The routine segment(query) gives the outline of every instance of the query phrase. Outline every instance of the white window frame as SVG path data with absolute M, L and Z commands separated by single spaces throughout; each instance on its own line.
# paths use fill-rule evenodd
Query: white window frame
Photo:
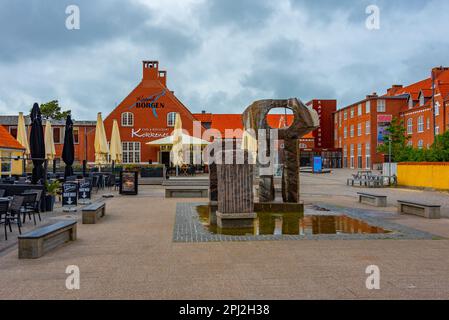
M 357 128 L 357 135 L 358 137 L 362 136 L 362 123 L 358 123 Z
M 386 100 L 384 99 L 378 99 L 377 102 L 377 112 L 381 113 L 382 112 L 386 112 Z
M 344 130 L 344 139 L 347 139 L 347 128 L 345 125 Z
M 370 101 L 371 100 L 367 100 L 366 102 L 365 109 L 365 113 L 368 114 L 370 113 L 371 106 Z
M 417 132 L 420 133 L 424 132 L 424 115 L 423 117 L 422 115 L 418 117 L 417 122 Z
M 412 134 L 413 132 L 413 118 L 408 118 L 407 121 L 407 134 Z
M 426 126 L 427 130 L 430 130 L 430 117 L 427 117 L 426 122 Z
M 419 148 L 417 149 L 422 149 L 424 144 L 423 141 L 424 140 L 419 140 L 418 143 L 417 147 Z
M 370 135 L 371 127 L 370 120 L 368 120 L 367 122 L 366 120 L 365 129 L 365 133 L 366 135 Z
M 167 126 L 169 127 L 173 127 L 175 126 L 176 118 L 176 112 L 171 112 L 167 113 Z
M 121 126 L 126 127 L 130 127 L 134 126 L 134 114 L 131 112 L 123 112 L 121 115 Z
M 350 147 L 350 168 L 353 169 L 354 169 L 354 144 L 351 144 Z
M 363 108 L 362 110 L 363 107 L 361 102 L 358 106 L 358 116 L 362 116 L 363 114 Z
M 344 113 L 344 120 L 347 120 L 347 110 L 345 110 Z
M 350 137 L 353 138 L 354 136 L 354 125 L 351 125 L 350 128 Z
M 440 130 L 439 126 L 435 126 L 435 135 L 439 135 L 440 133 L 440 131 L 439 128 Z
M 350 110 L 350 118 L 354 118 L 355 111 L 353 106 Z
M 440 105 L 438 101 L 435 102 L 435 106 L 434 109 L 435 107 L 434 113 L 435 111 L 435 116 L 439 116 L 440 114 Z
M 366 143 L 365 148 L 365 167 L 366 169 L 370 169 L 371 167 L 371 152 L 370 143 Z
M 122 144 L 123 153 L 122 157 L 123 163 L 140 163 L 141 161 L 141 143 L 136 141 L 123 141 Z M 131 159 L 132 161 L 129 160 Z

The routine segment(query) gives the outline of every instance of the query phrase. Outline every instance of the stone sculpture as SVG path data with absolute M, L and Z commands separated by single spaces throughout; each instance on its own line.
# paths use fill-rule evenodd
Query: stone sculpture
M 268 125 L 267 116 L 270 110 L 274 108 L 287 108 L 292 110 L 294 118 L 292 124 L 287 128 L 278 128 L 278 139 L 284 141 L 283 156 L 282 189 L 282 198 L 285 203 L 299 203 L 299 138 L 319 127 L 319 119 L 316 111 L 307 107 L 299 100 L 294 98 L 283 100 L 262 100 L 256 101 L 247 108 L 243 114 L 243 122 L 245 130 L 252 129 L 255 134 L 259 135 L 259 129 L 265 129 L 268 133 L 272 128 Z M 274 201 L 275 197 L 274 183 L 273 174 L 261 174 L 259 182 L 259 202 L 264 203 Z M 274 143 L 268 134 L 264 137 L 267 141 L 267 153 L 271 153 L 274 147 Z M 259 164 L 259 170 L 271 164 Z M 260 143 L 259 137 L 256 137 Z

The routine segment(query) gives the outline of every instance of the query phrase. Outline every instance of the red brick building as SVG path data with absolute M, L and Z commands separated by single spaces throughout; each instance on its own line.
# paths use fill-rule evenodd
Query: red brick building
M 352 168 L 367 168 L 379 167 L 384 161 L 384 155 L 377 152 L 377 146 L 382 143 L 385 131 L 392 119 L 398 117 L 403 119 L 407 132 L 410 136 L 409 145 L 418 148 L 428 148 L 433 143 L 435 135 L 443 133 L 449 126 L 449 68 L 443 67 L 432 68 L 430 77 L 407 86 L 395 85 L 388 89 L 386 94 L 380 97 L 376 94 L 368 95 L 365 99 L 340 109 L 334 113 L 334 146 L 343 148 L 343 167 Z

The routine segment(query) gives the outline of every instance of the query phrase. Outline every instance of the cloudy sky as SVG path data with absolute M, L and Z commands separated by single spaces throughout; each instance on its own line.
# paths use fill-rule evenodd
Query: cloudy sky
M 127 1 L 101 0 L 93 1 L 69 0 L 0 0 L 0 114 L 12 114 L 29 110 L 33 103 L 58 99 L 62 106 L 71 108 L 76 119 L 94 119 L 96 111 L 102 111 L 106 116 L 141 80 L 141 60 L 160 60 L 160 68 L 168 70 L 168 87 L 194 112 L 204 110 L 220 113 L 234 112 L 239 113 L 255 99 L 297 97 L 305 101 L 312 98 L 337 98 L 339 107 L 356 101 L 373 92 L 383 93 L 392 84 L 407 84 L 428 76 L 433 66 L 449 65 L 449 18 L 449 1 L 401 0 L 390 1 L 362 0 L 343 1 L 323 0 L 306 1 L 286 0 L 131 0 Z M 66 7 L 72 4 L 78 5 L 80 12 L 80 30 L 66 29 Z M 380 30 L 369 30 L 365 23 L 368 15 L 365 11 L 368 5 L 377 5 L 380 10 Z

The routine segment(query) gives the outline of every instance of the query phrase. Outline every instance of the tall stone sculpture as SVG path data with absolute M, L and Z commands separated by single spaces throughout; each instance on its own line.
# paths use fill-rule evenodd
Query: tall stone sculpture
M 269 132 L 273 129 L 268 125 L 267 116 L 270 110 L 274 108 L 287 108 L 292 110 L 294 118 L 293 123 L 287 128 L 278 128 L 278 139 L 284 141 L 283 157 L 284 161 L 283 165 L 282 182 L 282 198 L 285 203 L 299 203 L 299 138 L 319 127 L 319 121 L 318 114 L 312 109 L 310 109 L 299 100 L 294 98 L 283 100 L 262 100 L 256 101 L 247 108 L 243 114 L 243 122 L 245 130 L 253 130 L 257 136 L 258 142 L 262 138 L 267 139 L 267 156 L 270 156 L 274 146 L 269 134 L 263 137 L 259 137 L 259 129 L 263 129 Z M 260 175 L 259 186 L 259 201 L 263 203 L 272 202 L 275 198 L 274 183 L 273 174 L 267 174 L 266 172 Z M 274 164 L 261 164 L 259 160 L 259 170 L 265 171 L 264 168 Z

